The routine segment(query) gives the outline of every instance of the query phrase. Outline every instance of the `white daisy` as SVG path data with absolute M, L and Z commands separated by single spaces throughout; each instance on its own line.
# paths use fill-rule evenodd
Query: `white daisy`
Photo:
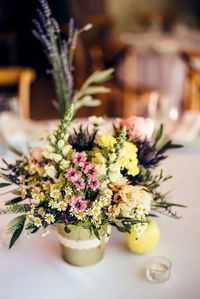
M 53 215 L 49 213 L 45 215 L 45 219 L 48 224 L 54 223 L 55 222 L 55 218 L 54 215 Z
M 63 201 L 61 201 L 57 203 L 56 206 L 58 211 L 62 211 L 66 210 L 66 208 L 67 204 Z
M 72 189 L 69 187 L 68 186 L 65 190 L 66 195 L 71 195 L 72 193 Z
M 34 222 L 35 226 L 39 227 L 42 226 L 41 219 L 39 217 L 35 217 L 37 218 L 34 218 Z
M 55 209 L 57 206 L 57 202 L 53 200 L 51 200 L 48 204 L 48 206 L 52 208 L 53 209 Z

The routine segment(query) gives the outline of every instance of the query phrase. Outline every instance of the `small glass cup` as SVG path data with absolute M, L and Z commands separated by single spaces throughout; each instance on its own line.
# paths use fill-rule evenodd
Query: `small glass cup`
M 149 281 L 159 283 L 169 280 L 171 272 L 171 263 L 167 258 L 161 257 L 154 257 L 147 261 L 146 266 L 146 277 Z

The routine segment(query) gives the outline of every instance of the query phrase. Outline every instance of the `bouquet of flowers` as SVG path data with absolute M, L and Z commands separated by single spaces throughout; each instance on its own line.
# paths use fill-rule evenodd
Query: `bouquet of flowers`
M 73 128 L 72 120 L 74 112 L 74 107 L 72 103 L 67 110 L 61 123 L 53 133 L 47 137 L 47 142 L 43 148 L 37 147 L 27 156 L 16 151 L 21 157 L 13 165 L 3 160 L 6 166 L 2 170 L 1 176 L 8 183 L 1 183 L 0 187 L 12 185 L 18 187 L 10 192 L 18 196 L 6 202 L 6 209 L 0 210 L 0 214 L 15 213 L 22 214 L 10 222 L 8 230 L 14 233 L 9 244 L 11 248 L 24 229 L 30 234 L 37 232 L 42 227 L 44 234 L 48 233 L 47 227 L 52 224 L 63 223 L 65 232 L 70 232 L 71 225 L 79 226 L 90 230 L 100 240 L 99 230 L 109 224 L 116 227 L 120 232 L 130 232 L 131 228 L 135 229 L 138 239 L 148 226 L 147 217 L 152 216 L 154 211 L 166 211 L 175 217 L 171 210 L 172 203 L 167 203 L 163 195 L 156 191 L 160 184 L 170 178 L 170 176 L 164 177 L 162 170 L 155 175 L 155 169 L 166 156 L 164 151 L 179 146 L 167 141 L 162 145 L 158 145 L 162 135 L 162 126 L 156 135 L 152 135 L 154 130 L 154 124 L 152 120 L 139 117 L 132 117 L 126 120 L 118 120 L 111 135 L 99 133 L 98 118 L 93 122 L 93 126 Z

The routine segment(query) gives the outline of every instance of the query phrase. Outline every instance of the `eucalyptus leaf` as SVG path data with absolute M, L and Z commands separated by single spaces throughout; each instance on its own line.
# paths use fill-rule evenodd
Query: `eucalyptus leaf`
M 22 156 L 24 155 L 23 152 L 20 151 L 14 147 L 10 145 L 7 145 L 7 148 L 12 152 L 17 155 L 21 157 Z
M 84 95 L 89 95 L 103 93 L 107 93 L 111 91 L 110 88 L 109 88 L 102 86 L 90 86 L 86 88 L 83 92 Z
M 26 217 L 27 216 L 23 215 L 21 220 L 21 224 L 19 226 L 15 231 L 12 236 L 11 241 L 10 239 L 9 249 L 11 249 L 14 244 L 20 236 L 23 230 Z
M 17 195 L 21 195 L 21 192 L 17 189 L 15 189 L 11 191 L 12 194 Z
M 10 205 L 20 202 L 24 200 L 22 197 L 17 197 L 9 201 L 7 201 L 5 205 Z
M 19 216 L 18 216 L 12 219 L 8 224 L 8 228 L 10 228 L 18 223 L 23 221 L 25 216 L 23 215 Z
M 97 71 L 95 72 L 91 75 L 89 77 L 86 81 L 84 85 L 86 84 L 89 85 L 92 83 L 100 83 L 110 80 L 112 77 L 112 73 L 113 75 L 114 70 L 115 69 L 111 68 L 103 71 Z
M 12 185 L 9 183 L 0 183 L 0 188 L 6 187 Z

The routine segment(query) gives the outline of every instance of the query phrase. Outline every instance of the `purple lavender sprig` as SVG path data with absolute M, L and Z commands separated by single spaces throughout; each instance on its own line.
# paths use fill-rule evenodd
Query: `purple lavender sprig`
M 56 20 L 52 17 L 52 13 L 50 8 L 46 0 L 39 0 L 42 9 L 37 9 L 38 20 L 33 19 L 34 28 L 32 31 L 34 35 L 40 42 L 43 45 L 46 56 L 51 67 L 48 71 L 52 76 L 55 83 L 56 91 L 59 103 L 59 108 L 62 119 L 67 108 L 72 101 L 73 91 L 73 84 L 72 67 L 73 53 L 75 49 L 77 36 L 79 31 L 74 28 L 74 22 L 71 18 L 69 26 L 69 36 L 68 41 L 64 39 L 62 41 L 60 34 L 60 28 Z

